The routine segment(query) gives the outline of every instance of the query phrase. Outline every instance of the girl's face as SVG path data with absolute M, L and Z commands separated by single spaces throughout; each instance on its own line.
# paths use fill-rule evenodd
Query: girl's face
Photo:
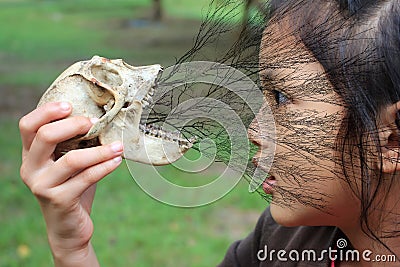
M 344 115 L 345 110 L 339 96 L 334 90 L 327 77 L 322 66 L 300 41 L 293 35 L 288 23 L 282 21 L 278 24 L 273 24 L 267 27 L 264 33 L 260 53 L 260 77 L 266 100 L 264 106 L 269 106 L 274 113 L 276 128 L 276 136 L 273 140 L 268 137 L 268 125 L 263 117 L 263 107 L 250 127 L 249 132 L 250 139 L 259 146 L 259 150 L 254 159 L 255 164 L 262 168 L 265 158 L 262 151 L 275 142 L 276 150 L 272 166 L 269 172 L 271 178 L 267 180 L 269 184 L 273 184 L 271 210 L 273 216 L 278 223 L 288 226 L 305 225 L 341 225 L 356 222 L 359 208 L 348 186 L 343 179 L 341 162 L 336 151 L 339 131 Z

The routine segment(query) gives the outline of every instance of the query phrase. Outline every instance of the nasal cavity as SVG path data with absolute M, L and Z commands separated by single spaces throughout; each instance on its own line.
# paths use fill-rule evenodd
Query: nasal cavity
M 112 87 L 117 87 L 122 85 L 123 81 L 117 70 L 116 70 L 107 64 L 102 64 L 104 65 L 93 65 L 91 69 L 92 75 L 100 82 L 108 85 Z

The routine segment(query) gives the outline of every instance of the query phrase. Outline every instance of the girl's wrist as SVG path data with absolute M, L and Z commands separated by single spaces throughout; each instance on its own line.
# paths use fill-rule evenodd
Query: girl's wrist
M 93 248 L 90 242 L 86 246 L 79 249 L 74 250 L 58 249 L 52 247 L 52 251 L 54 262 L 55 267 L 98 267 L 100 266 L 98 262 L 97 257 Z

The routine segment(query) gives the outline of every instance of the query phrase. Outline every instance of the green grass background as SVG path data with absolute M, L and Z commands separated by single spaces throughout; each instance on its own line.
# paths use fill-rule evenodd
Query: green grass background
M 166 14 L 161 24 L 146 21 L 151 15 L 151 0 L 60 0 L 56 1 L 0 0 L 0 89 L 2 94 L 0 105 L 0 266 L 52 266 L 51 254 L 48 248 L 44 223 L 37 202 L 19 178 L 20 154 L 21 147 L 17 123 L 19 117 L 33 109 L 42 93 L 61 71 L 76 61 L 89 58 L 95 54 L 113 58 L 122 58 L 134 65 L 160 63 L 165 66 L 172 65 L 178 57 L 190 48 L 199 26 L 202 15 L 207 11 L 210 0 L 162 0 Z M 161 203 L 146 195 L 132 179 L 126 165 L 122 164 L 119 169 L 99 183 L 93 211 L 95 230 L 93 242 L 102 266 L 214 266 L 220 261 L 231 242 L 246 235 L 253 227 L 258 215 L 265 207 L 265 203 L 257 194 L 248 194 L 247 183 L 243 181 L 221 200 L 200 208 L 176 208 Z M 188 178 L 170 165 L 162 169 L 170 181 L 186 184 Z M 144 27 L 130 27 L 130 23 L 138 19 L 150 24 Z

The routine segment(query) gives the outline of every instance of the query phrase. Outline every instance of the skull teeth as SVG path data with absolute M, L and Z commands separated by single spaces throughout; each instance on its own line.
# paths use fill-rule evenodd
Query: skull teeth
M 141 100 L 141 102 L 143 107 L 145 108 L 151 104 L 152 104 L 153 100 L 151 96 L 147 95 Z
M 152 96 L 154 96 L 155 88 L 155 86 L 153 86 L 153 88 L 152 86 L 146 95 L 145 95 L 141 101 L 142 104 L 144 108 L 145 108 L 153 103 L 153 99 Z
M 139 124 L 139 128 L 144 134 L 155 137 L 160 138 L 167 141 L 176 142 L 181 146 L 188 148 L 191 147 L 192 143 L 196 140 L 192 138 L 188 140 L 183 137 L 179 131 L 171 132 L 164 130 L 161 126 L 152 124 L 150 125 L 145 125 Z
M 153 96 L 154 95 L 155 89 L 154 87 L 151 87 L 148 93 L 148 96 Z

